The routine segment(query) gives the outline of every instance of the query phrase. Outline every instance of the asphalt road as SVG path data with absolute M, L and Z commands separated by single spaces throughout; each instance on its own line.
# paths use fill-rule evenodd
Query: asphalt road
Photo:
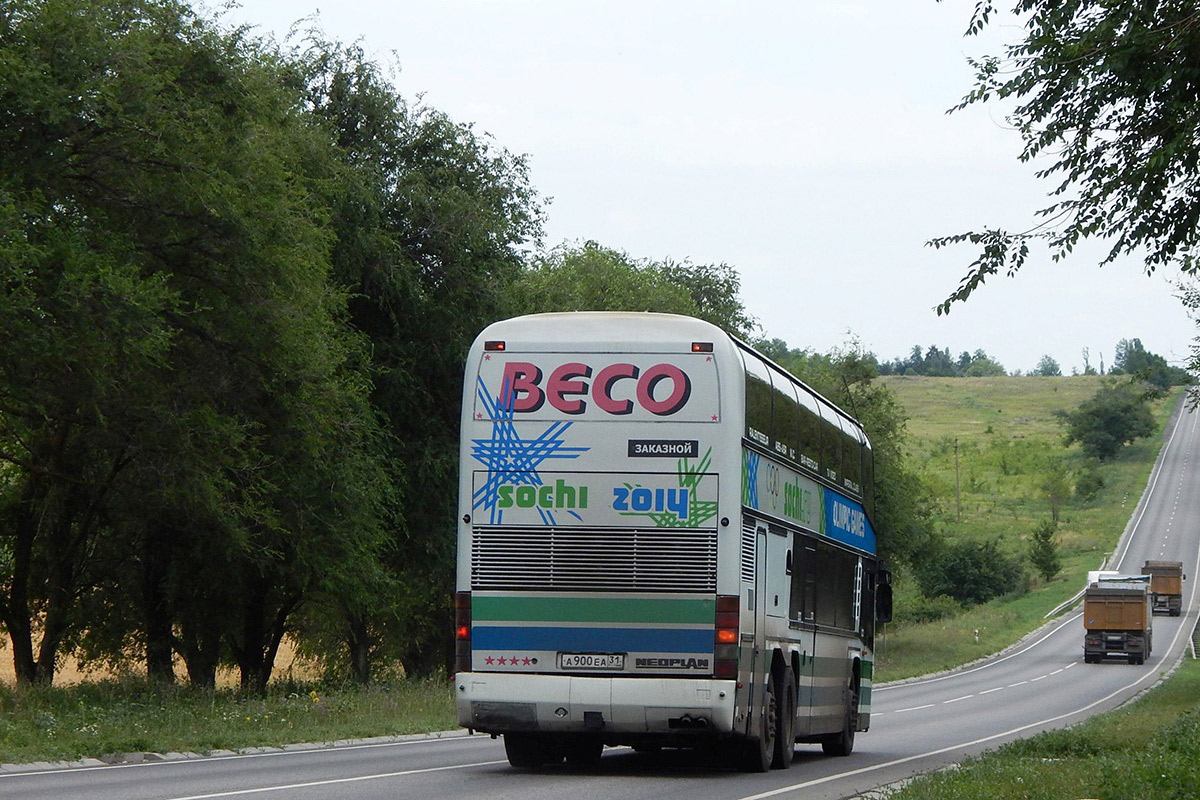
M 1083 664 L 1081 614 L 1072 611 L 1002 655 L 954 673 L 876 688 L 871 732 L 859 735 L 854 754 L 845 758 L 825 757 L 817 746 L 799 745 L 791 769 L 752 776 L 722 769 L 691 752 L 636 753 L 624 748 L 608 749 L 597 766 L 585 770 L 563 766 L 525 773 L 508 767 L 501 742 L 482 736 L 463 736 L 115 766 L 81 767 L 0 775 L 0 798 L 17 800 L 199 800 L 211 798 L 462 798 L 472 800 L 629 800 L 649 798 L 752 800 L 771 797 L 844 798 L 961 760 L 966 756 L 1045 729 L 1066 726 L 1113 708 L 1154 684 L 1177 660 L 1196 621 L 1196 587 L 1200 569 L 1200 473 L 1196 461 L 1200 414 L 1183 413 L 1174 420 L 1147 491 L 1138 505 L 1111 567 L 1137 573 L 1145 559 L 1183 560 L 1185 567 L 1185 614 L 1181 617 L 1155 616 L 1152 656 L 1141 667 L 1118 662 Z

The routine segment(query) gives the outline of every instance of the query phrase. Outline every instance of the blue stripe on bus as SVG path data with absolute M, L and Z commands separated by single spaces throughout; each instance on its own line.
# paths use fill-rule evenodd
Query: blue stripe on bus
M 472 645 L 475 650 L 490 650 L 612 652 L 695 653 L 712 652 L 714 645 L 714 633 L 712 628 L 698 629 L 662 629 L 477 626 L 472 629 Z

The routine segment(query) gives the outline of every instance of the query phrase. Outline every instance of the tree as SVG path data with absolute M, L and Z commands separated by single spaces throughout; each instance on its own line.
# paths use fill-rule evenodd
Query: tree
M 1051 581 L 1061 570 L 1061 560 L 1055 539 L 1058 524 L 1055 519 L 1041 521 L 1034 529 L 1031 535 L 1029 547 L 1029 554 L 1031 562 L 1045 581 Z
M 695 316 L 713 323 L 736 335 L 747 337 L 756 325 L 739 298 L 740 284 L 736 271 L 727 265 L 696 265 L 688 262 L 637 260 L 621 251 L 588 241 L 580 245 L 561 245 L 536 258 L 513 288 L 512 312 L 517 313 L 596 310 L 625 311 L 652 311 Z
M 1055 359 L 1048 355 L 1044 355 L 1040 360 L 1037 365 L 1029 374 L 1032 376 L 1055 377 L 1061 376 L 1061 369 L 1059 364 Z
M 344 664 L 358 681 L 369 680 L 372 665 L 400 661 L 409 675 L 427 674 L 448 666 L 452 657 L 454 559 L 458 464 L 458 435 L 463 363 L 471 341 L 484 325 L 509 313 L 528 248 L 541 242 L 542 205 L 530 183 L 526 158 L 494 146 L 487 137 L 428 106 L 406 102 L 359 46 L 340 46 L 314 30 L 289 59 L 306 108 L 335 145 L 339 165 L 326 185 L 334 242 L 332 254 L 334 278 L 351 295 L 348 323 L 369 342 L 372 408 L 386 422 L 385 461 L 395 496 L 388 506 L 386 573 L 375 575 L 367 591 L 340 592 L 327 598 L 337 614 L 315 606 L 302 613 L 309 651 L 322 657 L 328 666 Z
M 953 110 L 993 100 L 1016 102 L 1008 118 L 1024 140 L 1021 160 L 1047 159 L 1036 175 L 1056 181 L 1049 193 L 1052 201 L 1037 213 L 1039 221 L 1025 231 L 986 228 L 931 240 L 932 247 L 967 242 L 981 248 L 956 290 L 937 308 L 943 314 L 998 272 L 1013 274 L 1023 266 L 1035 241 L 1046 244 L 1054 261 L 1065 257 L 1083 239 L 1096 238 L 1112 242 L 1102 265 L 1124 254 L 1138 254 L 1148 272 L 1169 265 L 1189 274 L 1196 270 L 1195 252 L 1200 236 L 1200 195 L 1193 190 L 1200 175 L 1200 77 L 1195 67 L 1195 53 L 1200 51 L 1200 30 L 1193 3 L 1079 0 L 1015 0 L 1013 12 L 1024 18 L 1025 39 L 1005 49 L 1003 58 L 992 55 L 972 62 L 977 74 L 975 87 Z M 980 0 L 969 23 L 967 35 L 979 34 L 996 12 L 993 0 Z
M 16 468 L 0 502 L 4 538 L 0 600 L 21 682 L 50 682 L 60 649 L 82 643 L 96 657 L 124 658 L 130 646 L 140 646 L 151 675 L 170 679 L 172 650 L 182 655 L 194 677 L 209 684 L 218 661 L 234 659 L 247 689 L 262 690 L 292 613 L 333 574 L 349 575 L 378 556 L 376 513 L 386 484 L 375 470 L 378 423 L 368 404 L 360 338 L 341 324 L 348 296 L 329 280 L 331 235 L 320 187 L 331 177 L 328 140 L 306 117 L 276 61 L 170 0 L 23 0 L 0 11 L 0 210 L 4 218 L 0 284 L 1 336 L 0 455 Z M 39 653 L 32 657 L 32 633 L 40 634 Z
M 1056 461 L 1052 465 L 1042 482 L 1040 487 L 1044 494 L 1050 506 L 1052 523 L 1058 524 L 1062 507 L 1071 494 L 1071 487 L 1068 474 L 1061 464 Z
M 979 604 L 1000 596 L 1024 590 L 1026 577 L 1020 561 L 1001 552 L 995 542 L 962 541 L 944 544 L 915 566 L 922 589 L 926 597 L 945 595 L 967 605 Z
M 1140 339 L 1121 339 L 1116 345 L 1113 366 L 1109 374 L 1127 374 L 1161 392 L 1173 385 L 1184 385 L 1190 382 L 1190 377 L 1185 370 L 1170 366 L 1162 356 L 1146 351 Z
M 1105 386 L 1075 410 L 1068 412 L 1060 410 L 1056 412 L 1066 428 L 1065 441 L 1067 445 L 1079 441 L 1085 453 L 1102 461 L 1111 458 L 1124 445 L 1154 432 L 1155 424 L 1146 399 L 1138 394 L 1127 384 Z
M 1002 377 L 1007 375 L 1005 367 L 982 350 L 976 350 L 963 374 L 967 377 Z

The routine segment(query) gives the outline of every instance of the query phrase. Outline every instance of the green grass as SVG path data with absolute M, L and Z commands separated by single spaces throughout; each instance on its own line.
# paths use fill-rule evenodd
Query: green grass
M 1024 797 L 1045 800 L 1076 800 L 1080 798 L 1177 798 L 1181 800 L 1200 797 L 1200 662 L 1188 660 L 1164 683 L 1126 707 L 1065 730 L 1053 731 L 1017 742 L 961 764 L 960 768 L 921 778 L 889 796 L 889 800 L 1017 800 Z
M 1117 457 L 1099 465 L 1084 456 L 1078 446 L 1065 447 L 1055 411 L 1074 409 L 1112 378 L 1084 376 L 1064 378 L 949 378 L 891 377 L 884 379 L 908 412 L 909 453 L 915 467 L 941 501 L 935 525 L 948 540 L 994 541 L 1009 555 L 1025 556 L 1030 533 L 1040 521 L 1051 518 L 1051 504 L 1044 487 L 1053 470 L 1065 470 L 1070 486 L 1088 471 L 1098 471 L 1105 485 L 1091 501 L 1071 496 L 1061 506 L 1057 539 L 1063 570 L 1047 584 L 1034 576 L 1029 593 L 992 601 L 959 614 L 929 622 L 905 621 L 907 610 L 923 604 L 914 578 L 905 570 L 897 571 L 897 623 L 887 625 L 879 639 L 877 669 L 880 680 L 895 680 L 954 667 L 1001 650 L 1044 623 L 1044 615 L 1077 592 L 1092 571 L 1112 552 L 1140 497 L 1163 441 L 1162 433 L 1182 390 L 1151 404 L 1161 434 L 1127 445 Z
M 249 699 L 231 691 L 205 692 L 176 687 L 153 686 L 141 680 L 107 681 L 60 688 L 22 688 L 0 685 L 0 763 L 74 759 L 140 751 L 163 752 L 179 751 L 210 752 L 215 750 L 337 740 L 449 730 L 457 727 L 452 689 L 447 678 L 334 690 L 305 685 L 273 685 L 266 697 Z

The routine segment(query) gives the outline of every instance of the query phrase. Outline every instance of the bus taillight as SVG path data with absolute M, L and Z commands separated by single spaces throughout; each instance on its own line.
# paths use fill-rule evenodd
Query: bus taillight
M 740 609 L 738 596 L 718 595 L 716 601 L 714 659 L 714 677 L 725 679 L 736 679 L 738 666 L 738 650 Z
M 470 592 L 458 592 L 455 596 L 455 673 L 471 672 L 471 597 Z

